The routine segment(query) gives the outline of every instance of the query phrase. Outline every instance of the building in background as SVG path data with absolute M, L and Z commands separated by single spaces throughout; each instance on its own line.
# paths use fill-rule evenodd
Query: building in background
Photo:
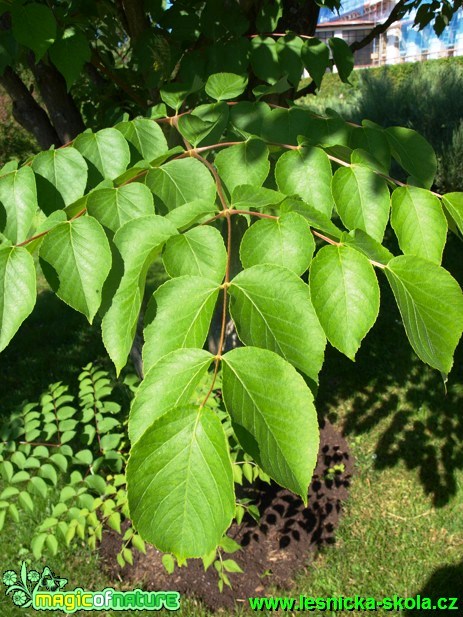
M 430 24 L 420 31 L 413 27 L 416 12 L 412 11 L 403 19 L 392 25 L 388 30 L 355 54 L 355 66 L 373 66 L 406 62 L 411 62 L 444 57 L 463 55 L 463 11 L 457 11 L 449 25 L 439 38 Z M 322 41 L 334 36 L 344 39 L 348 44 L 363 39 L 372 29 L 377 24 L 385 21 L 396 3 L 395 0 L 345 0 L 337 16 L 327 9 L 321 9 L 316 34 Z

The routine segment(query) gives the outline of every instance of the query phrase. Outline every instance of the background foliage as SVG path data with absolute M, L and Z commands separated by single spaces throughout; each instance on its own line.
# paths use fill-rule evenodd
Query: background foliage
M 437 154 L 438 166 L 435 181 L 436 187 L 440 192 L 462 190 L 462 134 L 463 106 L 460 95 L 463 84 L 463 60 L 459 57 L 450 58 L 419 63 L 407 63 L 372 69 L 355 71 L 350 79 L 352 86 L 340 83 L 335 75 L 327 75 L 322 89 L 318 96 L 306 96 L 299 101 L 319 113 L 325 113 L 327 107 L 335 110 L 345 118 L 359 123 L 365 117 L 385 127 L 397 125 L 410 127 L 421 133 L 431 143 Z

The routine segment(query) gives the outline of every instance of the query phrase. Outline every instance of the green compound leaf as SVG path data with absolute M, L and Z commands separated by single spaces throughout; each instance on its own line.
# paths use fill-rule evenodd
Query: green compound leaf
M 110 271 L 112 259 L 108 241 L 103 229 L 95 219 L 89 216 L 84 216 L 74 220 L 59 224 L 50 231 L 44 239 L 40 249 L 40 259 L 43 271 L 51 287 L 62 300 L 85 315 L 91 323 L 101 303 L 103 285 Z
M 271 109 L 266 103 L 260 102 L 241 101 L 231 107 L 230 112 L 230 116 L 231 122 L 235 129 L 241 134 L 246 137 L 250 135 L 260 136 L 262 132 L 262 128 L 265 117 L 271 113 Z
M 315 146 L 320 146 L 326 149 L 331 149 L 330 154 L 347 161 L 346 153 L 348 153 L 350 134 L 353 128 L 343 120 L 340 116 L 326 117 L 314 117 L 309 115 L 306 121 L 307 125 L 305 132 L 299 132 L 299 135 L 303 135 L 302 142 Z M 300 137 L 297 141 L 301 142 Z
M 216 156 L 215 163 L 220 176 L 230 193 L 238 186 L 244 184 L 250 184 L 256 187 L 262 186 L 270 171 L 269 151 L 265 143 L 258 139 L 252 138 L 240 144 L 229 147 L 220 151 Z
M 56 486 L 58 482 L 58 477 L 55 469 L 51 464 L 47 463 L 43 465 L 42 465 L 38 473 L 41 477 L 46 479 L 50 481 L 54 486 Z
M 171 161 L 158 168 L 153 169 L 147 174 L 145 182 L 154 195 L 155 205 L 163 212 L 170 211 L 177 207 L 189 202 L 199 199 L 214 203 L 216 194 L 216 187 L 213 177 L 205 166 L 199 161 L 192 158 Z
M 163 356 L 176 349 L 202 347 L 207 337 L 219 290 L 219 286 L 212 281 L 198 276 L 182 276 L 166 282 L 155 291 L 146 314 L 156 311 L 156 317 L 145 327 L 144 334 L 145 344 L 143 350 L 143 362 L 146 371 Z
M 328 46 L 319 40 L 314 38 L 315 39 L 309 39 L 304 42 L 301 52 L 301 56 L 304 66 L 319 89 L 320 85 L 321 87 L 322 80 L 330 63 L 330 55 Z
M 164 554 L 162 557 L 162 562 L 163 566 L 167 572 L 168 574 L 172 574 L 174 572 L 175 568 L 175 559 L 169 554 Z
M 440 266 L 416 256 L 399 256 L 390 261 L 385 271 L 399 308 L 408 338 L 414 350 L 421 360 L 445 374 L 450 372 L 453 362 L 453 354 L 463 330 L 463 295 L 458 284 L 449 273 Z
M 336 65 L 340 79 L 346 83 L 350 83 L 348 79 L 354 67 L 354 56 L 348 44 L 343 39 L 335 37 L 331 37 L 328 41 L 330 47 L 332 51 L 334 64 Z
M 301 57 L 301 53 L 303 45 L 303 40 L 299 37 L 292 33 L 288 33 L 283 37 L 278 38 L 277 43 L 277 51 L 280 65 L 282 68 L 285 75 L 294 88 L 297 88 L 301 79 L 304 67 Z
M 437 160 L 433 149 L 426 139 L 414 130 L 401 127 L 391 127 L 384 130 L 389 143 L 393 157 L 410 175 L 421 183 L 423 187 L 429 189 L 433 183 L 437 168 Z
M 213 356 L 207 351 L 200 349 L 178 349 L 163 357 L 151 367 L 144 364 L 145 377 L 138 388 L 131 408 L 128 427 L 130 440 L 133 444 L 154 421 L 171 408 L 186 405 L 194 402 L 201 403 L 192 399 L 197 393 L 197 387 L 207 372 L 213 360 Z
M 264 263 L 284 266 L 298 275 L 302 275 L 309 267 L 315 249 L 315 245 L 309 224 L 301 215 L 294 213 L 283 214 L 278 220 L 262 219 L 251 225 L 244 235 L 240 247 L 240 259 L 245 269 L 255 265 Z
M 181 116 L 178 122 L 178 130 L 184 137 L 194 145 L 201 146 L 215 144 L 220 141 L 222 135 L 227 125 L 229 117 L 229 107 L 224 101 L 215 103 L 200 105 L 189 114 Z
M 166 218 L 173 223 L 178 230 L 182 231 L 193 225 L 194 223 L 203 221 L 205 219 L 213 217 L 217 213 L 218 209 L 214 203 L 203 200 L 195 200 L 193 201 L 178 207 L 167 213 Z
M 253 94 L 256 98 L 258 100 L 265 96 L 268 96 L 272 94 L 281 94 L 291 89 L 291 85 L 288 80 L 287 76 L 282 76 L 276 83 L 272 85 L 266 85 L 262 84 L 257 86 L 252 90 Z M 302 69 L 302 63 L 301 66 Z
M 283 7 L 280 1 L 273 2 L 266 0 L 263 4 L 261 9 L 258 13 L 256 20 L 256 25 L 258 32 L 270 32 L 274 31 L 279 21 L 283 14 Z
M 227 104 L 223 102 L 218 103 L 202 105 L 195 109 L 190 114 L 182 115 L 178 120 L 178 130 L 183 137 L 194 146 L 201 146 L 213 144 L 219 141 L 228 121 L 229 111 Z
M 390 203 L 390 195 L 386 181 L 367 167 L 356 165 L 348 167 L 343 167 L 337 170 L 333 177 L 332 190 L 338 213 L 344 225 L 350 230 L 361 229 L 379 242 L 382 241 L 389 217 Z
M 28 491 L 34 494 L 40 495 L 44 499 L 46 499 L 48 491 L 47 485 L 43 479 L 38 476 L 30 477 L 30 487 L 28 484 Z
M 34 513 L 34 504 L 29 494 L 25 491 L 21 491 L 18 496 L 18 502 L 22 509 L 32 513 L 33 511 Z
M 34 262 L 32 257 L 26 249 L 20 247 L 2 246 L 0 250 L 0 352 L 6 347 L 23 322 L 33 310 L 36 299 L 36 278 Z
M 221 283 L 225 274 L 227 258 L 225 246 L 220 232 L 215 228 L 208 226 L 198 226 L 182 234 L 170 238 L 166 245 L 163 255 L 163 260 L 167 273 L 172 277 L 187 275 L 195 275 Z
M 368 168 L 374 172 L 378 172 L 383 175 L 385 172 L 384 168 L 378 160 L 371 154 L 367 151 L 362 149 L 356 149 L 351 151 L 350 160 L 352 165 L 360 166 Z
M 379 288 L 376 276 L 368 259 L 357 251 L 347 246 L 326 246 L 319 251 L 312 263 L 310 271 L 310 287 L 312 301 L 321 324 L 330 343 L 353 361 L 362 340 L 375 322 L 379 311 Z
M 251 208 L 258 209 L 264 208 L 270 206 L 279 204 L 285 199 L 285 195 L 276 191 L 262 187 L 255 187 L 251 185 L 239 185 L 234 188 L 232 195 L 232 207 L 235 209 L 247 210 Z
M 90 61 L 91 55 L 90 47 L 84 34 L 72 27 L 66 29 L 60 38 L 55 41 L 49 51 L 50 58 L 55 66 L 62 74 L 66 81 L 68 91 L 80 76 L 86 62 Z
M 23 167 L 18 170 L 7 174 L 0 177 L 0 230 L 12 243 L 16 244 L 21 242 L 26 239 L 38 207 L 36 186 L 35 181 L 35 175 L 30 167 Z
M 281 266 L 261 265 L 244 270 L 233 279 L 229 288 L 231 298 L 230 311 L 240 339 L 247 345 L 266 348 L 280 355 L 314 381 L 318 382 L 318 375 L 323 363 L 326 339 L 311 302 L 309 288 L 299 277 Z
M 350 135 L 349 146 L 355 150 L 361 150 L 365 151 L 374 157 L 373 164 L 377 161 L 380 165 L 383 172 L 388 173 L 391 162 L 391 153 L 387 137 L 383 129 L 369 126 L 354 127 Z
M 278 47 L 276 42 L 272 37 L 258 36 L 251 39 L 251 64 L 254 74 L 260 79 L 272 85 L 276 83 L 283 75 L 283 71 L 279 64 L 278 51 Z
M 397 236 L 401 250 L 406 254 L 412 254 L 440 264 L 447 236 L 447 221 L 438 198 L 426 190 L 411 186 L 396 188 L 392 195 L 392 205 L 391 224 Z
M 262 136 L 265 140 L 276 143 L 298 145 L 298 137 L 303 136 L 310 135 L 313 122 L 312 116 L 305 110 L 295 107 L 290 109 L 274 108 L 264 116 L 261 129 Z
M 463 234 L 463 193 L 459 192 L 455 192 L 449 193 L 443 196 L 443 200 L 442 202 L 445 209 L 453 220 L 457 226 L 461 234 Z
M 132 183 L 116 188 L 105 188 L 92 191 L 87 198 L 87 210 L 90 215 L 94 217 L 104 226 L 114 232 L 127 222 L 140 217 L 154 214 L 154 205 L 152 193 L 145 185 L 138 183 Z
M 289 212 L 296 212 L 305 218 L 311 227 L 324 232 L 337 239 L 341 237 L 342 232 L 331 220 L 329 217 L 298 198 L 289 197 L 283 201 L 280 206 L 280 211 L 282 215 Z
M 58 542 L 55 536 L 50 534 L 49 533 L 46 539 L 46 545 L 52 556 L 56 556 L 58 552 Z
M 131 163 L 132 165 L 142 159 L 151 162 L 168 151 L 168 147 L 166 139 L 162 130 L 157 123 L 147 118 L 136 118 L 136 119 L 119 123 L 115 127 L 125 138 L 129 143 L 131 154 Z
M 223 356 L 223 395 L 226 408 L 231 416 L 236 434 L 244 450 L 253 457 L 262 469 L 281 485 L 300 495 L 306 501 L 308 488 L 316 462 L 319 442 L 319 435 L 316 411 L 314 407 L 312 393 L 296 370 L 278 355 L 270 351 L 251 347 L 233 349 Z
M 48 536 L 48 533 L 41 533 L 35 537 L 31 541 L 31 546 L 32 552 L 36 560 L 41 559 L 43 547 Z
M 113 128 L 106 128 L 94 133 L 86 132 L 78 136 L 73 145 L 83 156 L 87 161 L 89 168 L 89 178 L 92 184 L 97 184 L 104 179 L 114 180 L 125 171 L 130 160 L 130 152 L 129 147 L 121 132 Z
M 297 150 L 288 151 L 279 158 L 275 171 L 275 177 L 279 190 L 288 196 L 297 195 L 313 208 L 330 218 L 333 206 L 333 197 L 331 191 L 332 170 L 330 162 L 323 149 L 302 147 Z
M 164 218 L 156 215 L 151 215 L 129 221 L 117 231 L 114 237 L 114 242 L 123 260 L 124 271 L 118 287 L 111 304 L 102 321 L 103 342 L 116 368 L 117 374 L 124 367 L 135 336 L 137 322 L 143 296 L 147 269 L 159 254 L 165 242 L 173 235 L 178 234 L 175 226 Z
M 205 121 L 192 113 L 180 117 L 178 121 L 178 129 L 180 133 L 193 147 L 197 147 L 200 142 L 207 137 L 212 130 L 213 126 L 213 123 Z
M 387 249 L 362 230 L 357 229 L 347 233 L 348 232 L 343 232 L 340 239 L 342 243 L 348 245 L 357 250 L 368 258 L 381 264 L 385 265 L 395 256 Z
M 19 2 L 14 2 L 11 6 L 12 27 L 14 36 L 17 42 L 25 46 L 33 51 L 37 62 L 41 59 L 56 37 L 56 22 L 52 11 L 48 7 L 37 2 L 30 3 L 25 5 Z
M 218 101 L 227 100 L 236 98 L 242 94 L 246 88 L 248 79 L 244 76 L 231 73 L 222 72 L 210 75 L 206 83 L 205 89 L 208 96 Z
M 154 544 L 160 551 L 173 553 L 177 558 L 199 557 L 208 553 L 217 546 L 224 532 L 230 524 L 235 510 L 232 469 L 228 445 L 221 422 L 215 414 L 206 408 L 200 409 L 190 406 L 170 409 L 155 421 L 133 446 L 127 469 L 127 485 L 130 513 L 134 526 L 145 540 Z
M 69 147 L 62 149 L 42 152 L 35 156 L 32 162 L 32 168 L 36 175 L 37 190 L 40 207 L 47 216 L 56 210 L 61 209 L 78 200 L 84 194 L 87 183 L 87 164 L 81 154 L 75 148 Z

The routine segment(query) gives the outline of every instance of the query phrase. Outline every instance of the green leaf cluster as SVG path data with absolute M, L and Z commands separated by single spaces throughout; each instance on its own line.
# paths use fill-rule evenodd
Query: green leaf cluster
M 124 368 L 137 333 L 143 340 L 143 379 L 135 394 L 128 421 L 130 455 L 127 465 L 127 510 L 140 537 L 180 560 L 208 556 L 216 549 L 233 518 L 242 519 L 244 505 L 236 500 L 234 484 L 257 477 L 270 478 L 306 499 L 318 451 L 318 425 L 314 399 L 327 341 L 352 361 L 378 316 L 381 295 L 376 273 L 384 275 L 394 294 L 408 339 L 419 358 L 446 376 L 452 368 L 454 351 L 463 331 L 463 296 L 457 281 L 441 266 L 450 220 L 461 230 L 461 194 L 438 195 L 430 190 L 437 161 L 428 143 L 411 129 L 354 126 L 338 117 L 319 117 L 300 107 L 279 108 L 260 101 L 227 103 L 245 84 L 235 73 L 208 80 L 207 94 L 215 100 L 185 113 L 148 120 L 140 118 L 95 133 L 85 132 L 66 148 L 41 153 L 26 165 L 0 176 L 1 231 L 4 239 L 0 247 L 0 342 L 4 348 L 33 308 L 35 297 L 35 251 L 50 286 L 64 302 L 101 324 L 103 340 L 118 373 Z M 165 270 L 168 281 L 149 295 L 146 278 L 154 262 Z M 102 436 L 99 447 L 114 454 L 119 450 L 119 433 Z M 408 186 L 394 180 L 390 170 L 393 160 L 412 177 Z M 219 383 L 224 409 L 211 404 Z M 230 349 L 226 336 L 235 331 L 240 346 Z M 120 562 L 130 561 L 129 553 L 121 553 Z M 394 233 L 400 250 L 389 240 Z
M 126 442 L 121 405 L 115 401 L 114 387 L 107 372 L 88 364 L 80 374 L 77 398 L 71 394 L 69 387 L 61 383 L 52 384 L 37 402 L 24 405 L 20 410 L 11 414 L 9 422 L 4 424 L 0 437 L 0 530 L 9 518 L 16 524 L 25 519 L 31 523 L 30 549 L 36 560 L 44 554 L 56 555 L 60 548 L 84 540 L 93 550 L 101 539 L 103 530 L 108 527 L 121 534 L 121 521 L 128 517 L 127 495 L 125 486 Z M 142 547 L 141 540 L 129 525 L 132 546 Z

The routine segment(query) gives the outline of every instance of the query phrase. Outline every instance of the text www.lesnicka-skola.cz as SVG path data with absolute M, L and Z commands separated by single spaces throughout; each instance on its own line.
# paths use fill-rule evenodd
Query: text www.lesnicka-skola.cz
M 296 611 L 330 611 L 334 610 L 345 611 L 376 611 L 381 609 L 388 611 L 411 610 L 459 610 L 459 598 L 431 598 L 418 595 L 413 597 L 403 597 L 396 595 L 379 599 L 361 596 L 346 597 L 342 596 L 332 597 L 312 597 L 301 595 L 297 598 L 283 597 L 260 597 L 248 598 L 250 608 L 256 611 L 271 610 Z

